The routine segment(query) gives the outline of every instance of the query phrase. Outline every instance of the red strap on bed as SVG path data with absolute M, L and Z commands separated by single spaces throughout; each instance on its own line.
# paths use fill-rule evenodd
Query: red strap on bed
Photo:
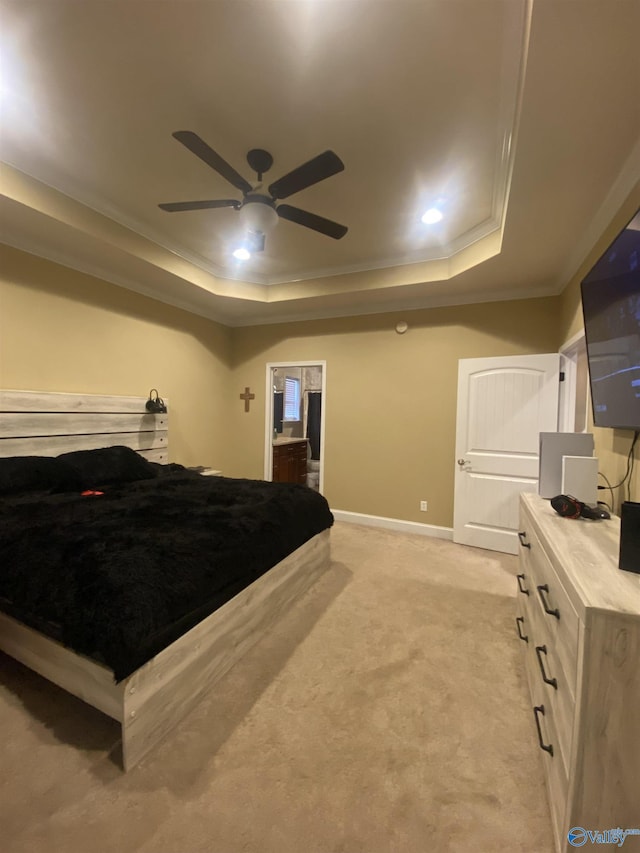
M 105 492 L 94 490 L 86 490 L 82 492 L 81 491 L 81 496 L 97 496 L 105 494 L 103 493 Z

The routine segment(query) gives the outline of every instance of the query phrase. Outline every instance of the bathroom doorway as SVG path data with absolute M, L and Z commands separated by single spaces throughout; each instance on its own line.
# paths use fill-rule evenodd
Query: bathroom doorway
M 274 458 L 277 479 L 282 479 L 281 459 L 284 446 L 299 460 L 302 468 L 298 469 L 292 455 L 291 466 L 295 465 L 294 475 L 285 481 L 303 482 L 315 491 L 324 492 L 324 450 L 326 394 L 326 361 L 302 361 L 297 362 L 275 362 L 266 364 L 264 479 L 270 481 L 274 479 Z M 306 465 L 302 462 L 306 456 Z

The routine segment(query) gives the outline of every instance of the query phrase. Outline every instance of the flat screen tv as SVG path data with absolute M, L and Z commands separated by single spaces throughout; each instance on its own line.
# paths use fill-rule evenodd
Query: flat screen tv
M 640 209 L 598 261 L 581 283 L 581 291 L 594 422 L 594 426 L 640 430 Z

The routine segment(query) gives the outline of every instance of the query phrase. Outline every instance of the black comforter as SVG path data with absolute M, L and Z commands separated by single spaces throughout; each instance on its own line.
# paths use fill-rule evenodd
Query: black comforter
M 190 628 L 309 539 L 334 523 L 325 498 L 304 486 L 218 477 L 205 477 L 176 465 L 152 479 L 103 487 L 104 494 L 46 494 L 41 492 L 0 498 L 0 609 L 68 646 L 112 667 L 117 680 L 123 679 Z

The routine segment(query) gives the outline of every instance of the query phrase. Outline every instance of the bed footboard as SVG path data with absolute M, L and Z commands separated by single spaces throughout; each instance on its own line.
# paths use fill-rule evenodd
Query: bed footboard
M 306 543 L 147 663 L 124 681 L 124 708 L 122 721 L 123 761 L 125 771 L 136 765 L 197 703 L 201 698 L 260 638 L 266 629 L 276 621 L 285 608 L 310 588 L 329 563 L 329 530 L 325 530 Z
M 260 638 L 288 606 L 310 588 L 330 563 L 330 530 L 318 534 L 120 683 L 116 684 L 111 670 L 16 621 L 4 613 L 0 613 L 0 649 L 49 680 L 121 723 L 123 764 L 125 772 L 135 766 L 198 702 L 202 697 Z
M 123 716 L 123 685 L 115 683 L 112 670 L 68 648 L 5 614 L 0 611 L 0 649 L 50 681 L 121 723 Z

